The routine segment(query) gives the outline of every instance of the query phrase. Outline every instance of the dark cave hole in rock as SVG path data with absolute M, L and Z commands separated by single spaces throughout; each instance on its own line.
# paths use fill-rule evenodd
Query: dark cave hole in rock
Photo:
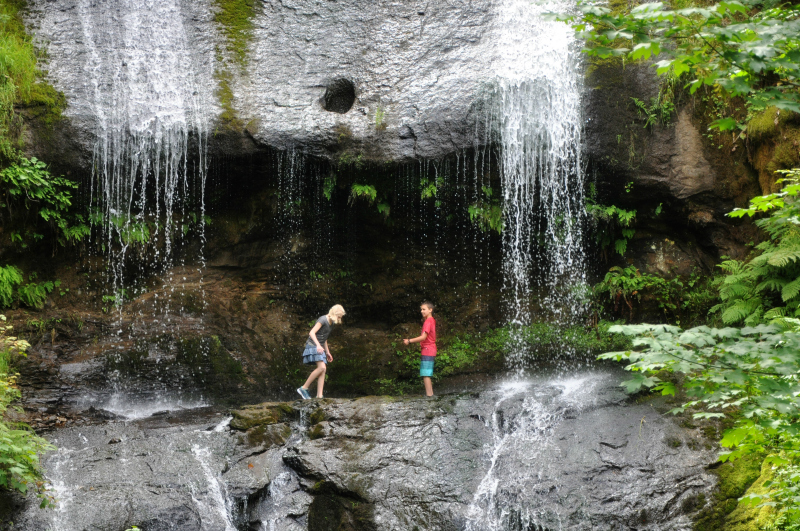
M 348 112 L 352 107 L 356 98 L 355 87 L 352 81 L 344 78 L 337 78 L 330 82 L 322 99 L 323 108 L 328 111 L 343 114 Z

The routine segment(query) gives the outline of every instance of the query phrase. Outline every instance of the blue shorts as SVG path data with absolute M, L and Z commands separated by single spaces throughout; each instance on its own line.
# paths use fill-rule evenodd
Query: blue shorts
M 420 369 L 420 377 L 432 377 L 434 368 L 435 360 L 435 356 L 425 356 L 421 356 Z
M 327 357 L 326 353 L 318 353 L 316 346 L 307 346 L 303 352 L 303 363 L 309 365 L 316 365 L 316 362 L 321 361 L 325 362 L 327 365 Z

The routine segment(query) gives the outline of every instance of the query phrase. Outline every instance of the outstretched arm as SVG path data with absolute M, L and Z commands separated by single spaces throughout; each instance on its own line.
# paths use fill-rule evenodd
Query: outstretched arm
M 408 345 L 412 343 L 416 343 L 421 342 L 427 339 L 427 333 L 425 332 L 421 332 L 423 333 L 419 336 L 414 338 L 403 339 L 404 345 Z

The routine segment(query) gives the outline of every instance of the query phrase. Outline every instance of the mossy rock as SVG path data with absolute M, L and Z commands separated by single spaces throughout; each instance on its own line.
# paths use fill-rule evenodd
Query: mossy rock
M 326 437 L 325 436 L 325 432 L 324 427 L 320 424 L 316 424 L 308 430 L 308 436 L 310 440 L 314 440 Z
M 252 36 L 254 25 L 254 19 L 258 13 L 260 3 L 253 0 L 215 0 L 215 9 L 214 19 L 221 29 L 226 41 L 226 47 L 235 62 L 243 67 L 247 62 L 247 52 Z
M 297 411 L 290 405 L 286 403 L 279 403 L 269 402 L 256 405 L 246 406 L 242 409 L 231 411 L 233 418 L 230 424 L 231 428 L 242 431 L 246 431 L 257 426 L 268 426 L 289 421 L 297 417 Z
M 280 446 L 284 445 L 291 435 L 292 431 L 288 423 L 279 423 L 281 424 L 263 425 L 258 425 L 248 430 L 245 437 L 245 441 L 250 447 L 262 446 L 267 448 L 275 446 Z
M 763 455 L 751 455 L 732 462 L 726 462 L 710 471 L 719 477 L 718 489 L 713 495 L 711 505 L 700 512 L 695 519 L 694 531 L 749 531 L 761 528 L 744 526 L 744 522 L 750 522 L 755 520 L 755 516 L 749 516 L 748 511 L 759 511 L 752 508 L 740 507 L 738 499 L 746 493 L 757 481 L 761 482 Z M 734 522 L 738 522 L 736 527 L 732 527 Z
M 752 118 L 747 126 L 747 132 L 750 149 L 753 153 L 752 158 L 753 166 L 759 171 L 759 183 L 763 194 L 778 191 L 782 186 L 776 182 L 780 176 L 774 173 L 778 170 L 795 168 L 800 164 L 800 114 L 771 107 Z
M 782 126 L 792 121 L 796 121 L 800 118 L 797 114 L 790 111 L 782 110 L 775 107 L 770 107 L 755 116 L 747 123 L 747 133 L 748 137 L 751 142 L 761 142 L 777 136 Z
M 772 522 L 776 515 L 775 509 L 771 507 L 756 507 L 749 505 L 740 504 L 726 517 L 726 530 L 735 531 L 753 531 L 765 529 Z M 765 482 L 774 478 L 774 471 L 772 465 L 768 463 L 762 464 L 761 469 L 761 474 L 758 478 L 744 494 L 765 494 L 767 490 L 764 486 Z
M 322 408 L 318 408 L 312 411 L 308 417 L 309 424 L 314 425 L 322 422 L 327 419 L 325 412 Z

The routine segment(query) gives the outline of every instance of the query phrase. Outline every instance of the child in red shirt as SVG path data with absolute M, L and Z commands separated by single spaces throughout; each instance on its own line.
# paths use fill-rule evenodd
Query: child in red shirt
M 436 322 L 432 315 L 434 308 L 432 303 L 426 301 L 421 304 L 420 309 L 423 319 L 423 325 L 421 335 L 417 337 L 403 340 L 405 345 L 413 343 L 421 343 L 421 352 L 420 375 L 423 379 L 426 396 L 431 397 L 433 394 L 431 378 L 433 375 L 435 357 L 437 353 L 436 342 Z

